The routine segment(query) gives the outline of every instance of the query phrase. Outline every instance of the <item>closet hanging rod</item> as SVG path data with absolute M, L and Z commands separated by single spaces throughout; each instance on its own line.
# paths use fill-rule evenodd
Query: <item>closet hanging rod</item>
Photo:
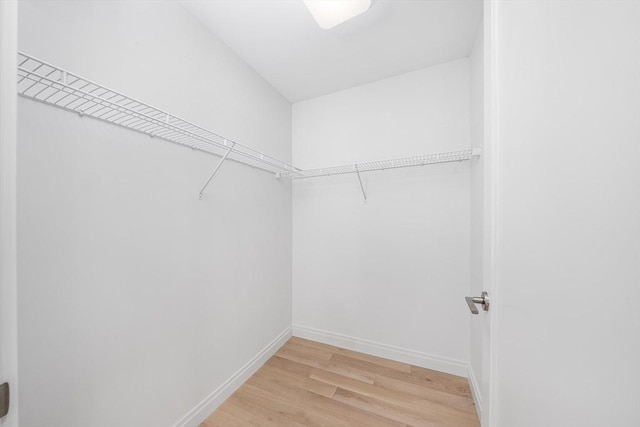
M 356 173 L 359 177 L 360 173 L 407 167 L 414 167 L 440 163 L 459 162 L 469 160 L 476 156 L 481 156 L 481 148 L 470 149 L 461 150 L 409 157 L 383 160 L 370 162 L 353 164 L 323 168 L 302 170 L 301 173 L 295 175 L 289 174 L 290 178 L 297 179 L 313 178 L 317 177 Z
M 133 130 L 144 134 L 220 157 L 229 151 L 228 160 L 247 165 L 277 175 L 296 176 L 301 174 L 302 170 L 252 148 L 224 137 L 188 121 L 113 90 L 61 68 L 26 54 L 18 52 L 18 94 L 23 97 L 38 101 L 46 104 Z

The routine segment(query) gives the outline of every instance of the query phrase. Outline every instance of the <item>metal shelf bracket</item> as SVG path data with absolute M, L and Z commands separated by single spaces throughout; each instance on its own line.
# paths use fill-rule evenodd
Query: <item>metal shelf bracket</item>
M 364 199 L 365 204 L 367 201 L 367 195 L 358 169 L 358 165 L 356 164 L 355 163 L 354 167 L 360 186 Z
M 201 201 L 204 197 L 203 193 L 209 184 L 229 155 L 232 151 L 236 143 L 232 143 L 231 145 L 224 155 L 220 160 L 211 174 L 200 191 L 199 194 L 199 198 Z M 223 144 L 226 145 L 227 141 L 226 139 Z

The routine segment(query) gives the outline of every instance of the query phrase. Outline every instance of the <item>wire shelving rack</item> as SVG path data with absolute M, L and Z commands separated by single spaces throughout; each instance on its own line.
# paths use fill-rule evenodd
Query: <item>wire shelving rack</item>
M 301 179 L 344 174 L 355 174 L 363 172 L 378 171 L 390 169 L 421 166 L 440 163 L 459 162 L 469 160 L 473 157 L 481 155 L 481 149 L 466 149 L 455 151 L 436 153 L 425 155 L 375 161 L 363 163 L 352 164 L 322 168 L 301 170 L 301 172 L 296 174 L 288 174 L 292 179 Z
M 18 95 L 81 115 L 86 116 L 142 133 L 158 139 L 174 143 L 220 157 L 220 160 L 199 193 L 201 199 L 203 192 L 226 160 L 237 162 L 267 172 L 275 174 L 277 178 L 286 177 L 294 180 L 352 173 L 357 175 L 365 201 L 366 195 L 360 173 L 390 169 L 420 166 L 431 164 L 465 161 L 480 155 L 480 149 L 468 149 L 417 156 L 322 168 L 304 170 L 257 150 L 227 138 L 172 114 L 130 97 L 66 70 L 26 54 L 18 52 Z
M 76 74 L 23 53 L 18 53 L 18 95 L 76 113 L 82 116 L 87 116 L 143 133 L 153 137 L 175 143 L 221 157 L 228 153 L 228 159 L 272 173 L 286 173 L 296 175 L 302 171 L 287 163 L 247 146 L 219 135 L 209 130 L 87 79 Z
M 356 174 L 364 200 L 367 201 L 367 194 L 360 173 L 391 169 L 424 166 L 432 164 L 458 162 L 469 160 L 476 156 L 481 156 L 481 148 L 467 149 L 409 157 L 390 159 L 361 163 L 321 168 L 302 170 L 302 172 L 294 175 L 290 174 L 287 176 L 295 180 L 328 176 L 348 174 Z

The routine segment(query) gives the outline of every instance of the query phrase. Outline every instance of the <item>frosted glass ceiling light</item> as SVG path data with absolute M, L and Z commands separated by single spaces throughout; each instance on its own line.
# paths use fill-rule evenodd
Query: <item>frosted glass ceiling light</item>
M 367 11 L 371 4 L 371 0 L 303 0 L 306 6 L 320 27 L 324 29 L 329 29 Z

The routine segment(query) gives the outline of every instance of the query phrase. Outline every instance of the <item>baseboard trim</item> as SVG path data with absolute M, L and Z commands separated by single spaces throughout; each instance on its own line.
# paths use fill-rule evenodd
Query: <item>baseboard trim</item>
M 476 410 L 479 420 L 482 420 L 482 400 L 479 385 L 471 365 L 468 365 L 468 372 L 467 376 L 470 384 L 471 393 L 475 404 Z
M 425 368 L 465 377 L 468 375 L 468 363 L 450 358 L 429 354 L 376 342 L 331 332 L 316 329 L 299 325 L 293 325 L 293 335 L 299 337 L 352 350 L 409 364 Z
M 172 426 L 174 427 L 197 427 L 218 407 L 252 375 L 292 337 L 292 327 L 290 326 L 281 333 L 241 368 L 203 400 L 185 416 Z

